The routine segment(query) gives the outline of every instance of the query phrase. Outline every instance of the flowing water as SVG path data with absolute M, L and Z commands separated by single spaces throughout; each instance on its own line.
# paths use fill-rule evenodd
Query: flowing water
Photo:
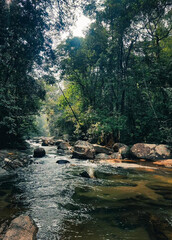
M 77 239 L 88 240 L 151 240 L 172 239 L 172 174 L 171 169 L 147 167 L 130 163 L 116 163 L 112 164 L 100 163 L 92 163 L 88 161 L 79 160 L 57 154 L 56 147 L 45 147 L 47 154 L 44 158 L 35 159 L 34 163 L 26 168 L 19 169 L 16 174 L 6 178 L 1 178 L 0 187 L 0 221 L 22 214 L 29 214 L 35 221 L 39 228 L 37 236 L 38 240 L 73 240 Z M 84 171 L 88 172 L 94 177 L 89 179 L 79 176 Z M 70 160 L 70 164 L 57 165 L 56 160 Z

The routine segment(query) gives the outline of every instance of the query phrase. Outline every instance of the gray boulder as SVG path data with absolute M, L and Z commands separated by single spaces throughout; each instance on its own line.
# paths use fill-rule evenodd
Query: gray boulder
M 152 160 L 163 159 L 172 158 L 172 150 L 170 146 L 161 144 L 160 145 L 156 144 L 136 143 L 138 144 L 133 145 L 131 149 L 130 149 L 132 156 L 137 158 L 144 159 Z

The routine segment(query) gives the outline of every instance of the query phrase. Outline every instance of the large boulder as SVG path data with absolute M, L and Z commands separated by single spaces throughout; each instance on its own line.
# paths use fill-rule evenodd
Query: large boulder
M 170 146 L 161 144 L 160 145 L 156 144 L 136 143 L 138 144 L 133 145 L 131 149 L 130 150 L 132 155 L 137 158 L 144 159 L 152 160 L 163 159 L 172 158 L 172 150 Z
M 95 156 L 95 151 L 93 145 L 86 141 L 82 141 L 80 140 L 75 143 L 72 157 L 74 158 L 85 159 L 93 159 Z
M 38 228 L 35 223 L 32 219 L 31 217 L 22 215 L 13 220 L 10 225 L 5 234 L 3 240 L 36 240 L 36 236 L 38 229 Z
M 119 152 L 117 153 L 121 154 L 122 158 L 127 158 L 128 157 L 130 152 L 130 148 L 126 145 L 122 143 L 115 143 L 113 146 L 114 152 Z
M 107 154 L 108 155 L 112 154 L 112 150 L 111 149 L 104 146 L 102 146 L 97 144 L 93 144 L 94 149 L 96 154 L 103 153 Z
M 35 149 L 34 150 L 34 155 L 32 155 L 36 158 L 39 158 L 44 157 L 46 153 L 44 148 L 37 148 Z

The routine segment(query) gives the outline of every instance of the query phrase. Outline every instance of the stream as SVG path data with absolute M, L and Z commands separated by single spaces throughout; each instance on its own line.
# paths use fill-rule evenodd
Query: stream
M 44 147 L 47 153 L 45 157 L 35 159 L 33 163 L 26 168 L 17 170 L 17 174 L 11 175 L 7 178 L 0 178 L 0 220 L 9 219 L 20 214 L 26 214 L 31 216 L 35 221 L 39 229 L 37 236 L 37 240 L 73 240 L 77 239 L 88 240 L 151 240 L 172 239 L 172 169 L 162 168 L 157 168 L 150 163 L 147 167 L 139 164 L 127 163 L 117 163 L 111 164 L 103 163 L 97 163 L 75 159 L 71 159 L 70 156 L 57 154 L 57 150 L 55 146 Z M 88 179 L 80 176 L 83 171 L 87 171 L 96 177 Z M 56 160 L 68 160 L 71 164 L 57 164 Z M 32 148 L 38 146 L 38 144 L 31 143 Z

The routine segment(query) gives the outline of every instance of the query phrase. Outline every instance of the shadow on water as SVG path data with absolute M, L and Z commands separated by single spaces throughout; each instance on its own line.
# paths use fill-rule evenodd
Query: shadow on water
M 45 240 L 51 240 L 55 239 L 62 240 L 74 239 L 91 240 L 172 240 L 172 175 L 170 170 L 145 168 L 124 168 L 118 165 L 97 164 L 70 158 L 69 156 L 57 155 L 55 147 L 45 147 L 47 155 L 40 159 L 35 159 L 33 164 L 24 169 L 17 170 L 17 174 L 0 180 L 0 222 L 22 213 L 31 215 L 36 222 L 39 228 L 38 239 Z M 94 178 L 84 178 L 79 175 L 84 171 L 89 171 L 94 174 Z M 71 164 L 57 164 L 57 160 L 67 160 Z

